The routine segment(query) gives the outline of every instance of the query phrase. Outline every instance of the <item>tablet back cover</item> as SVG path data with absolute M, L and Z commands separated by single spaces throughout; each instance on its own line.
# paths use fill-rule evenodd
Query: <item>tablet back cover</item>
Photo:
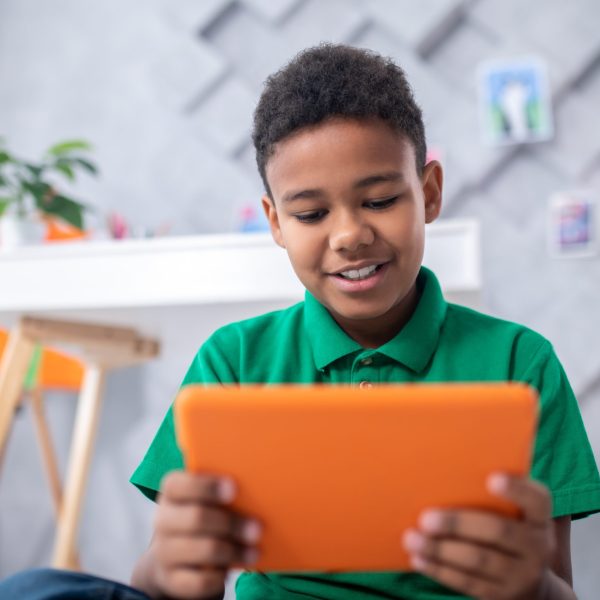
M 383 385 L 365 391 L 347 386 L 269 386 L 215 387 L 189 386 L 181 391 L 175 405 L 176 432 L 188 471 L 231 476 L 239 489 L 232 507 L 244 514 L 258 518 L 264 524 L 257 570 L 365 571 L 409 569 L 408 558 L 401 545 L 402 532 L 416 525 L 419 513 L 426 508 L 460 507 L 490 510 L 516 515 L 515 507 L 487 493 L 484 481 L 493 470 L 520 475 L 529 473 L 537 414 L 537 393 L 522 383 L 499 384 L 449 384 Z

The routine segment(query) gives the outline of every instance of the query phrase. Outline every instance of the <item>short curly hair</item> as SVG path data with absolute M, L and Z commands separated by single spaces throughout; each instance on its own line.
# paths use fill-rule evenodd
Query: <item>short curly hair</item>
M 417 172 L 421 173 L 426 161 L 426 141 L 421 109 L 416 103 L 404 71 L 390 59 L 369 50 L 338 44 L 324 43 L 302 51 L 280 70 L 268 77 L 254 114 L 253 140 L 256 151 L 257 166 L 268 196 L 273 198 L 266 176 L 266 166 L 275 149 L 275 144 L 303 127 L 313 125 L 337 116 L 358 119 L 380 118 L 412 142 L 415 151 Z

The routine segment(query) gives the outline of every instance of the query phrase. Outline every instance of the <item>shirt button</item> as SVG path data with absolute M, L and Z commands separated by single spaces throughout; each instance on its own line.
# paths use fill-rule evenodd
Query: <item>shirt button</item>
M 364 380 L 362 381 L 361 381 L 359 385 L 359 389 L 365 390 L 370 389 L 373 387 L 372 383 L 368 381 Z
M 360 361 L 360 364 L 364 366 L 370 365 L 373 363 L 373 359 L 372 357 L 368 357 L 363 359 Z

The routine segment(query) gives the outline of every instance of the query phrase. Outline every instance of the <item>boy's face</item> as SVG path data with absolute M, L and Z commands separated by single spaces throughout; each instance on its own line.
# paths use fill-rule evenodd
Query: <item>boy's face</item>
M 367 321 L 376 328 L 378 322 L 392 324 L 394 314 L 403 315 L 415 296 L 415 281 L 422 261 L 424 246 L 424 225 L 434 220 L 440 212 L 442 175 L 439 163 L 428 163 L 421 177 L 417 174 L 413 145 L 380 120 L 361 121 L 338 118 L 302 129 L 277 144 L 273 155 L 267 163 L 266 173 L 274 201 L 265 196 L 263 202 L 275 241 L 286 250 L 296 274 L 304 285 L 332 314 L 341 325 Z

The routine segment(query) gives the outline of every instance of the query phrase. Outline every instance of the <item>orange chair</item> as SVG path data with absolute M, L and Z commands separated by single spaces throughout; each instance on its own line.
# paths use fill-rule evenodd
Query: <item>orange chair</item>
M 83 504 L 83 499 L 99 418 L 104 381 L 108 370 L 144 363 L 158 354 L 159 346 L 157 340 L 141 337 L 134 329 L 86 323 L 22 316 L 11 330 L 7 338 L 3 336 L 4 353 L 0 358 L 0 453 L 6 442 L 15 410 L 25 397 L 30 397 L 57 513 L 57 525 L 52 563 L 55 568 L 78 570 L 79 564 L 76 554 L 76 537 Z M 61 486 L 48 428 L 42 408 L 42 394 L 48 388 L 79 389 L 70 453 L 63 486 Z M 66 344 L 70 347 L 76 347 L 82 363 L 48 348 L 56 344 Z
M 63 494 L 61 480 L 57 461 L 43 404 L 44 392 L 48 390 L 62 390 L 78 393 L 82 385 L 84 370 L 84 366 L 81 361 L 49 348 L 38 347 L 31 362 L 23 387 L 24 393 L 21 398 L 21 403 L 26 395 L 31 404 L 35 428 L 50 489 L 55 514 L 58 520 Z M 0 330 L 0 362 L 8 340 L 7 331 Z M 70 559 L 74 567 L 79 567 L 79 562 L 75 555 Z M 0 464 L 4 449 L 0 446 Z

